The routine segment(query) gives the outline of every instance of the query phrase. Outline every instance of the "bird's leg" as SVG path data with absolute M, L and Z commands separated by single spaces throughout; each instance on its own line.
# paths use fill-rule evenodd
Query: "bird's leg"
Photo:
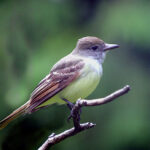
M 68 117 L 67 121 L 69 122 L 70 119 L 73 118 L 72 108 L 74 107 L 74 104 L 67 100 L 68 99 L 62 98 L 62 100 L 64 100 L 67 104 L 67 105 L 71 112 L 69 116 Z M 80 115 L 82 111 L 81 112 L 81 107 L 78 115 L 79 121 L 80 119 Z
M 61 99 L 64 100 L 66 102 L 69 109 L 72 110 L 72 109 L 74 106 L 75 105 L 66 99 L 64 98 Z
M 64 100 L 67 104 L 67 105 L 71 112 L 67 119 L 68 123 L 69 121 L 72 117 L 73 116 L 72 113 L 72 109 L 74 106 L 75 105 L 66 99 L 64 98 L 61 99 Z

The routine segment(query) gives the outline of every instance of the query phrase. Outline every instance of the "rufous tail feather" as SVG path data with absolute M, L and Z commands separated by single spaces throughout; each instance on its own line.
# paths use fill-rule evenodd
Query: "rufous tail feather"
M 14 111 L 9 115 L 7 117 L 0 121 L 0 130 L 7 126 L 9 123 L 24 113 L 25 113 L 26 108 L 28 107 L 29 101 Z

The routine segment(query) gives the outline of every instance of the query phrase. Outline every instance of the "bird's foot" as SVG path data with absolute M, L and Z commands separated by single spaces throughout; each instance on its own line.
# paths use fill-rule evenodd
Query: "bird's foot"
M 67 119 L 68 123 L 70 120 L 71 119 L 75 118 L 73 117 L 76 116 L 75 119 L 76 117 L 79 122 L 80 120 L 81 108 L 79 112 L 79 114 L 78 112 L 75 116 L 72 110 L 71 111 L 71 112 Z
M 64 98 L 62 98 L 67 104 L 67 105 L 71 112 L 67 119 L 68 123 L 70 120 L 71 119 L 73 118 L 73 111 L 72 110 L 75 104 L 71 103 L 71 102 Z M 80 121 L 80 115 L 82 111 L 80 107 L 80 109 L 79 114 L 77 116 Z

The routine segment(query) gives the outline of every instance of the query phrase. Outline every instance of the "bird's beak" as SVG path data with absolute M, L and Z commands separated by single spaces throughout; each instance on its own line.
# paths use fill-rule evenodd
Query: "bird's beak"
M 104 51 L 110 50 L 116 48 L 118 48 L 120 46 L 116 44 L 111 44 L 105 43 Z

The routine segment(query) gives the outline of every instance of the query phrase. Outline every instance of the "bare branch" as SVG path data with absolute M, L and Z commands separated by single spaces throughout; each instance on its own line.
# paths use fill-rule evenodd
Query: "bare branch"
M 38 150 L 46 150 L 55 144 L 58 143 L 63 140 L 67 138 L 68 137 L 72 136 L 78 133 L 87 129 L 89 129 L 95 126 L 95 124 L 91 123 L 82 123 L 84 124 L 80 124 L 80 129 L 78 130 L 77 131 L 74 127 L 61 133 L 57 135 L 54 135 L 53 137 L 53 135 L 48 138 L 45 142 Z
M 71 113 L 74 125 L 74 127 L 63 132 L 57 135 L 53 134 L 50 136 L 49 137 L 44 143 L 38 150 L 47 150 L 52 146 L 58 143 L 71 136 L 73 136 L 78 133 L 87 129 L 89 129 L 95 126 L 95 124 L 91 123 L 86 123 L 80 124 L 80 111 L 81 107 L 86 106 L 95 106 L 102 105 L 106 103 L 110 102 L 119 97 L 125 94 L 130 90 L 130 86 L 128 85 L 126 85 L 126 86 L 119 90 L 103 98 L 90 100 L 80 99 L 77 100 L 73 108 L 72 109 Z
M 72 110 L 72 115 L 74 126 L 76 129 L 79 128 L 80 128 L 80 122 L 79 124 L 80 118 L 80 113 L 79 115 L 81 107 L 86 106 L 96 106 L 104 104 L 110 102 L 118 97 L 122 96 L 123 95 L 129 91 L 130 90 L 130 86 L 128 85 L 126 85 L 126 86 L 119 90 L 118 90 L 111 94 L 103 98 L 90 100 L 80 99 L 77 100 Z

